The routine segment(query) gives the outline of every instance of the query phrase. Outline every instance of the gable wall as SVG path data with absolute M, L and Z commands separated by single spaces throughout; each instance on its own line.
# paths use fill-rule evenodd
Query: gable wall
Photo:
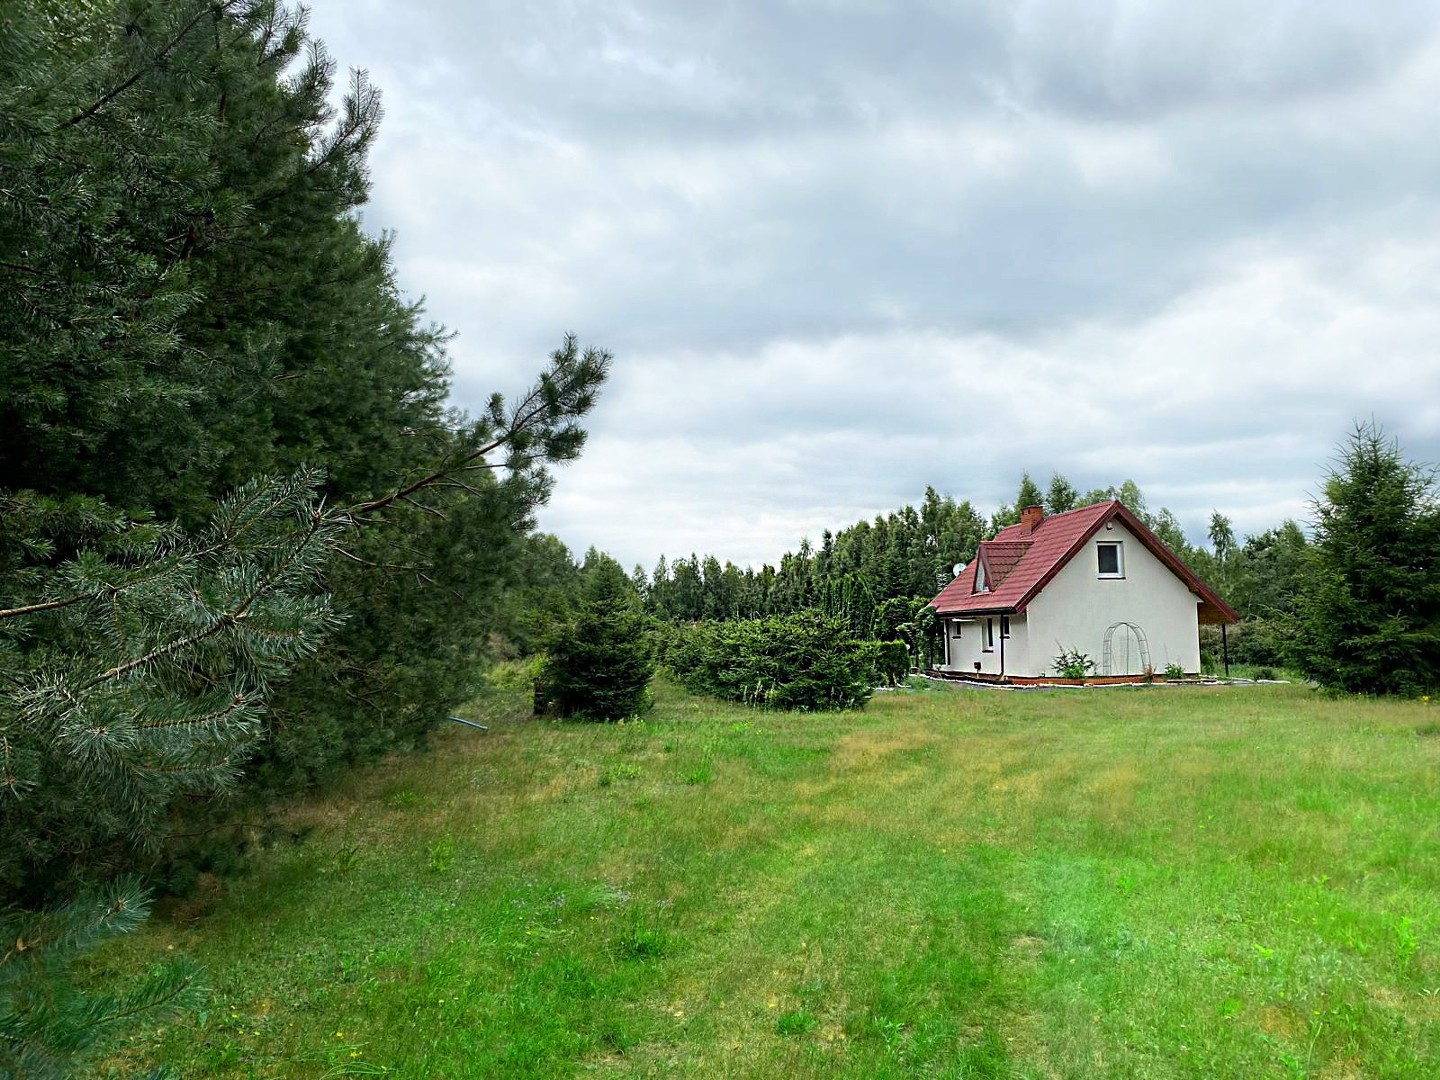
M 1024 672 L 1006 663 L 1012 674 L 1054 675 L 1051 663 L 1062 648 L 1077 647 L 1100 665 L 1106 628 L 1122 620 L 1142 627 L 1148 640 L 1151 664 L 1158 673 L 1171 663 L 1179 663 L 1186 672 L 1199 672 L 1198 598 L 1118 520 L 1108 530 L 1102 527 L 1048 584 L 1028 607 L 1030 671 Z M 1097 542 L 1122 541 L 1125 577 L 1116 579 L 1098 577 L 1096 548 Z M 1132 671 L 1124 671 L 1123 631 L 1114 635 L 1116 674 L 1141 672 L 1132 649 Z

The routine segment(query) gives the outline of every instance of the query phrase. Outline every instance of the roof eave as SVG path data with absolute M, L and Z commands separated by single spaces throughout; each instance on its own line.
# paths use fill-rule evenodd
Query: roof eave
M 1005 605 L 992 607 L 959 609 L 955 608 L 945 609 L 935 608 L 936 615 L 953 617 L 960 616 L 983 616 L 1001 614 L 1017 614 L 1018 608 L 1014 605 Z

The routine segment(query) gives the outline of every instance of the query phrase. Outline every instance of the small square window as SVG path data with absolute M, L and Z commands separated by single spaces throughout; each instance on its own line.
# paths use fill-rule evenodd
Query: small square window
M 951 624 L 952 630 L 952 636 L 957 639 L 961 638 L 962 634 L 962 625 L 960 621 L 956 621 Z
M 1102 542 L 1097 544 L 1097 564 L 1099 577 L 1124 577 L 1124 572 L 1122 544 L 1118 542 Z
M 993 618 L 986 618 L 984 626 L 982 644 L 982 651 L 993 651 L 994 645 L 994 622 Z
M 1007 616 L 1001 616 L 1000 622 L 1001 638 L 1010 638 L 1010 618 Z

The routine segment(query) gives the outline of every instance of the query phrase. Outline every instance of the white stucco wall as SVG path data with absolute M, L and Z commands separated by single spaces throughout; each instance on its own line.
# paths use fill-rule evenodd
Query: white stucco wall
M 1005 674 L 1030 674 L 1028 619 L 1023 615 L 1009 616 L 1010 636 L 1004 639 L 1002 656 L 1002 623 L 1000 615 L 966 618 L 962 623 L 962 636 L 957 639 L 953 633 L 954 616 L 945 616 L 949 662 L 942 667 L 973 674 L 977 660 L 983 673 L 1000 674 L 1003 660 Z M 984 626 L 987 618 L 992 619 L 994 626 L 994 648 L 990 652 L 984 649 Z
M 1008 674 L 1051 675 L 1053 658 L 1063 649 L 1077 648 L 1100 665 L 1106 629 L 1121 621 L 1141 626 L 1148 640 L 1151 666 L 1159 673 L 1170 663 L 1178 663 L 1187 672 L 1199 672 L 1198 598 L 1119 521 L 1101 529 L 1043 589 L 1027 609 L 1029 628 L 1025 670 L 1007 660 Z M 1102 578 L 1098 575 L 1096 544 L 1117 541 L 1123 544 L 1124 578 Z M 1124 653 L 1121 630 L 1115 634 L 1115 674 L 1140 673 L 1139 661 L 1132 648 L 1132 672 L 1123 671 Z

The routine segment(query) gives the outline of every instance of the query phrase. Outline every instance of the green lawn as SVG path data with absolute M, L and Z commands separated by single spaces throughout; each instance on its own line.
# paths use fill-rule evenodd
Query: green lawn
M 432 752 L 367 771 L 289 815 L 307 839 L 275 849 L 213 904 L 192 904 L 100 957 L 99 976 L 120 975 L 177 949 L 207 965 L 213 992 L 203 1014 L 140 1034 L 98 1073 L 165 1060 L 184 1077 L 675 1077 L 1437 1077 L 1440 1069 L 1440 706 L 1326 699 L 1302 687 L 1101 689 L 1012 693 L 940 687 L 877 696 L 862 714 L 774 715 L 717 704 L 665 687 L 645 723 L 607 727 L 528 720 L 518 698 L 498 694 L 465 713 L 492 725 L 489 735 L 457 726 L 438 735 Z

